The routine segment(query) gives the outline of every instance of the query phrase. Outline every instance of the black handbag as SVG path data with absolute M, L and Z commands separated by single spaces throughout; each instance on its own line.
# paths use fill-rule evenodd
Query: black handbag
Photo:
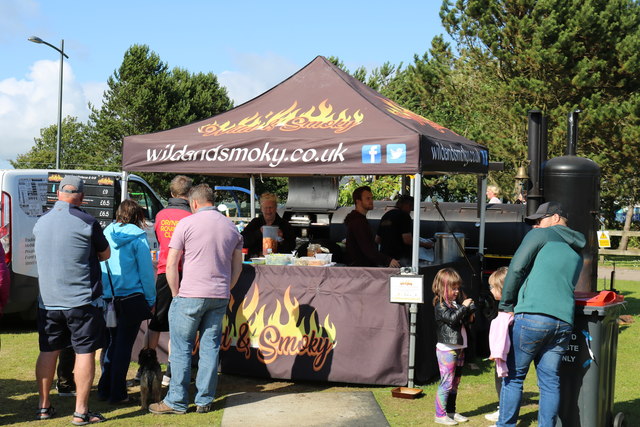
M 116 311 L 119 317 L 123 316 L 126 312 L 126 316 L 130 319 L 143 321 L 152 318 L 152 313 L 150 308 L 143 293 L 136 293 L 121 297 L 115 297 L 115 301 Z
M 108 261 L 105 261 L 113 296 L 113 301 L 115 306 L 117 317 L 120 317 L 126 314 L 127 318 L 137 321 L 147 320 L 152 318 L 152 313 L 150 308 L 143 293 L 135 293 L 125 296 L 120 297 L 115 295 L 115 294 L 111 280 L 111 273 Z

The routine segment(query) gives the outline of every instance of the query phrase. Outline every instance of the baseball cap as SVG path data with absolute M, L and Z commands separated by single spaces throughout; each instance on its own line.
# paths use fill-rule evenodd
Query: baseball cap
M 59 191 L 67 193 L 83 193 L 84 182 L 80 177 L 72 175 L 66 175 L 60 183 L 59 187 Z M 72 186 L 76 188 L 76 190 L 64 189 L 65 186 Z
M 400 195 L 397 200 L 396 203 L 398 205 L 402 204 L 409 203 L 413 204 L 415 198 L 409 195 Z
M 531 215 L 526 217 L 525 220 L 528 223 L 534 223 L 538 220 L 544 218 L 549 217 L 557 213 L 560 217 L 567 218 L 567 215 L 562 206 L 559 202 L 555 202 L 547 202 L 540 205 L 535 213 Z

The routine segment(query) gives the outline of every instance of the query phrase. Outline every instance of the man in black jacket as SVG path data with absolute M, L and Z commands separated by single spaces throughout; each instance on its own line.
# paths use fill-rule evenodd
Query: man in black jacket
M 399 268 L 400 264 L 397 260 L 380 252 L 377 247 L 372 230 L 366 217 L 367 212 L 373 209 L 373 196 L 370 187 L 366 186 L 362 186 L 353 191 L 353 198 L 355 205 L 355 209 L 345 217 L 344 222 L 347 228 L 346 239 L 346 248 L 349 261 L 349 265 L 370 267 L 375 266 L 381 266 Z
M 382 216 L 379 224 L 376 238 L 376 242 L 380 244 L 380 251 L 385 254 L 393 258 L 398 259 L 403 266 L 410 266 L 412 259 L 413 229 L 413 220 L 410 214 L 413 210 L 414 198 L 408 195 L 401 195 L 396 202 L 395 208 L 388 211 Z M 431 248 L 434 242 L 425 239 L 420 242 L 420 247 Z

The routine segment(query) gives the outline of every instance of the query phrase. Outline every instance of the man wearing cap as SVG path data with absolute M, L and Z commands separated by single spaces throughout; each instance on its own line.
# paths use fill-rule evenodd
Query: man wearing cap
M 582 268 L 581 250 L 586 242 L 583 234 L 567 227 L 567 215 L 559 202 L 548 202 L 541 205 L 535 213 L 525 219 L 534 227 L 525 237 L 513 257 L 505 280 L 499 310 L 512 314 L 514 318 L 511 334 L 511 348 L 507 358 L 508 376 L 504 378 L 500 398 L 498 426 L 516 426 L 521 402 L 523 383 L 531 363 L 535 362 L 540 392 L 538 422 L 539 426 L 555 426 L 560 398 L 559 369 L 562 355 L 567 349 L 572 331 L 574 312 L 574 290 Z
M 376 242 L 380 244 L 380 252 L 398 260 L 402 266 L 407 266 L 411 265 L 412 256 L 413 230 L 413 221 L 410 214 L 413 210 L 414 198 L 408 195 L 401 195 L 396 202 L 395 208 L 390 210 L 383 215 L 379 224 L 376 238 Z M 421 240 L 420 246 L 427 248 L 433 247 L 433 242 L 429 240 Z
M 58 199 L 53 208 L 39 219 L 34 227 L 35 251 L 38 268 L 40 294 L 38 316 L 38 327 L 40 352 L 36 366 L 36 376 L 39 392 L 39 404 L 36 419 L 50 419 L 55 413 L 49 395 L 59 351 L 71 345 L 76 355 L 74 370 L 76 386 L 76 403 L 72 422 L 78 424 L 104 421 L 102 414 L 89 412 L 88 399 L 95 372 L 95 351 L 103 346 L 105 323 L 102 310 L 102 288 L 99 261 L 109 259 L 110 249 L 98 221 L 80 208 L 84 197 L 84 183 L 80 177 L 68 175 L 61 182 L 57 193 Z

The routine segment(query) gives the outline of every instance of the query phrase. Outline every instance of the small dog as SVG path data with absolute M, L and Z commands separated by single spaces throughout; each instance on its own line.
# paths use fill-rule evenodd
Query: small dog
M 150 403 L 156 403 L 161 401 L 161 390 L 162 372 L 161 367 L 158 361 L 155 349 L 143 348 L 138 355 L 138 362 L 140 366 L 140 386 L 141 408 L 147 410 Z

